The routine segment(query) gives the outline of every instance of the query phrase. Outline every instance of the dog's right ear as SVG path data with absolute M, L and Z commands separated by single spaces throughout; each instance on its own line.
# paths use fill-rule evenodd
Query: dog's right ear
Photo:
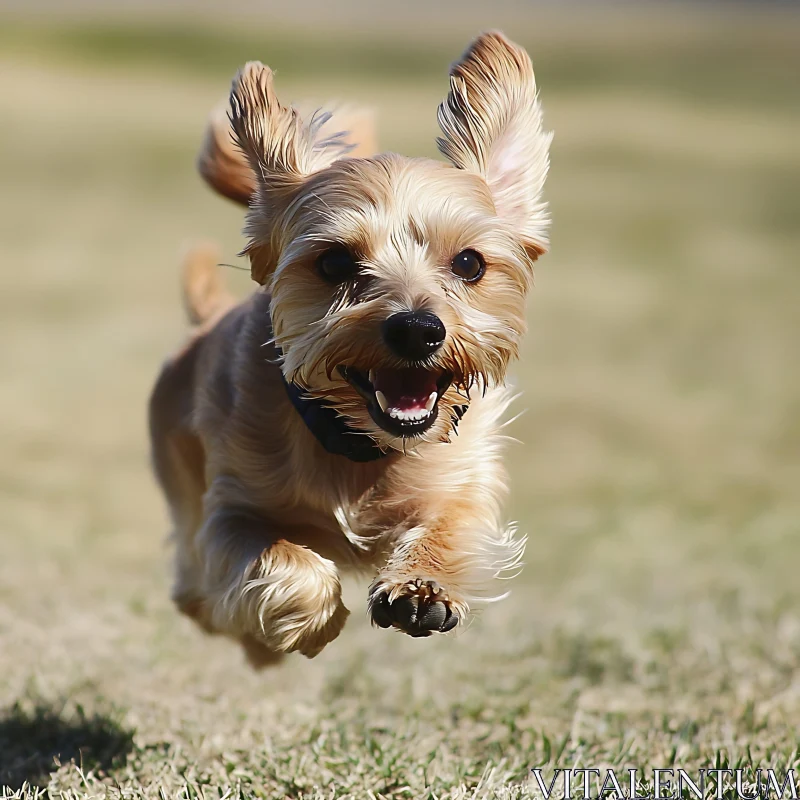
M 317 112 L 306 123 L 295 108 L 282 105 L 275 94 L 271 69 L 259 62 L 248 62 L 234 80 L 230 100 L 230 120 L 236 142 L 246 156 L 256 176 L 268 191 L 303 178 L 323 168 L 344 155 L 351 149 L 343 131 L 323 138 L 319 135 L 325 124 L 331 117 L 331 113 Z
M 282 105 L 274 92 L 272 70 L 259 62 L 248 62 L 236 77 L 231 91 L 229 117 L 236 144 L 245 155 L 252 170 L 256 184 L 246 231 L 251 237 L 251 243 L 245 250 L 250 256 L 252 278 L 262 285 L 274 267 L 275 256 L 264 241 L 264 226 L 282 204 L 287 195 L 308 177 L 346 155 L 353 148 L 346 139 L 346 132 L 331 132 L 326 124 L 333 116 L 328 112 L 317 112 L 305 121 L 295 108 Z

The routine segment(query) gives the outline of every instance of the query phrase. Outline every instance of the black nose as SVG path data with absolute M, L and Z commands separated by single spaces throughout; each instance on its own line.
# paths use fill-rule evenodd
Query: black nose
M 438 350 L 444 342 L 446 335 L 446 330 L 440 319 L 434 314 L 427 312 L 401 312 L 390 316 L 383 324 L 383 336 L 386 343 L 397 356 L 413 361 L 423 360 Z

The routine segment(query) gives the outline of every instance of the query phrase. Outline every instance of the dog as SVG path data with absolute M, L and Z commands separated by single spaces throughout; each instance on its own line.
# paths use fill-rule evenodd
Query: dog
M 149 415 L 154 470 L 170 507 L 176 553 L 175 604 L 207 631 L 238 639 L 253 667 L 263 667 L 294 651 L 313 658 L 341 632 L 349 613 L 342 601 L 340 571 L 371 572 L 367 606 L 372 624 L 418 637 L 455 630 L 493 594 L 494 581 L 518 570 L 526 541 L 500 519 L 508 482 L 501 461 L 503 416 L 511 398 L 505 375 L 525 332 L 525 299 L 533 281 L 534 262 L 547 251 L 549 219 L 542 193 L 548 168 L 551 134 L 544 131 L 534 74 L 528 53 L 498 32 L 480 34 L 450 71 L 449 92 L 438 110 L 443 161 L 372 153 L 368 117 L 347 111 L 302 115 L 277 99 L 271 69 L 250 61 L 234 79 L 227 116 L 213 115 L 199 159 L 200 174 L 220 194 L 247 206 L 244 249 L 258 290 L 238 305 L 223 286 L 214 250 L 198 248 L 187 257 L 183 281 L 186 309 L 194 328 L 186 345 L 165 364 L 151 395 Z

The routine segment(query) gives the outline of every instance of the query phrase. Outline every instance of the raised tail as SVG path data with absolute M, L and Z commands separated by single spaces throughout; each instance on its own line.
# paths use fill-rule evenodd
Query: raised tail
M 202 325 L 218 318 L 235 304 L 235 300 L 228 290 L 221 275 L 219 263 L 220 257 L 218 249 L 213 244 L 203 243 L 191 247 L 184 255 L 182 269 L 182 290 L 184 307 L 189 320 L 194 325 Z
M 203 179 L 217 192 L 239 204 L 247 206 L 256 189 L 256 178 L 245 156 L 235 143 L 225 107 L 221 105 L 212 112 L 197 161 L 198 170 Z M 333 111 L 330 118 L 325 124 L 325 129 L 333 133 L 340 131 L 347 132 L 346 138 L 353 146 L 346 156 L 351 158 L 366 157 L 374 154 L 377 150 L 376 133 L 373 112 L 368 109 L 353 107 L 343 107 Z M 312 110 L 300 108 L 301 116 L 310 118 Z

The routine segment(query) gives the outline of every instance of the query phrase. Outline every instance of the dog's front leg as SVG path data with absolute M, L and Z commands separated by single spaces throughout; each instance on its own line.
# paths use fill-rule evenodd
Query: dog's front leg
M 369 529 L 382 531 L 378 551 L 385 560 L 369 590 L 369 606 L 372 622 L 381 627 L 393 627 L 414 636 L 426 636 L 433 632 L 446 632 L 465 622 L 474 606 L 503 594 L 495 579 L 518 571 L 526 540 L 501 522 L 502 501 L 506 493 L 507 481 L 500 457 L 503 440 L 500 421 L 509 401 L 509 392 L 499 388 L 474 401 L 452 442 L 426 450 L 422 457 L 401 460 L 382 497 L 374 501 L 363 520 Z
M 369 589 L 369 608 L 372 621 L 381 628 L 393 627 L 415 637 L 427 636 L 434 632 L 446 633 L 466 620 L 474 604 L 491 599 L 499 593 L 492 587 L 495 578 L 518 567 L 524 548 L 524 539 L 515 538 L 513 528 L 503 529 L 496 518 L 496 503 L 490 501 L 481 490 L 471 492 L 466 486 L 461 496 L 448 507 L 432 505 L 413 516 L 412 525 L 399 525 L 388 536 L 391 546 L 387 561 Z
M 240 639 L 247 649 L 259 644 L 273 653 L 299 652 L 312 658 L 339 634 L 349 613 L 342 602 L 340 580 L 334 563 L 310 549 L 282 537 L 271 522 L 248 510 L 221 505 L 207 509 L 205 521 L 195 541 L 196 554 L 202 573 L 199 580 L 203 618 L 211 630 Z

